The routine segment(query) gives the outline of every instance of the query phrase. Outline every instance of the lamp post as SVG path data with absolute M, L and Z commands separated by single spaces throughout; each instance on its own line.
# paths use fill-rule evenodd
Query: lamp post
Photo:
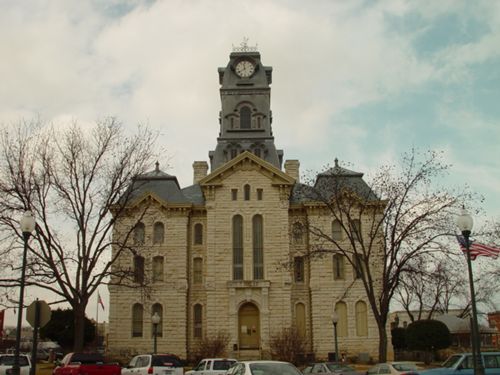
M 456 223 L 461 232 L 465 242 L 467 261 L 468 269 L 472 311 L 472 347 L 474 366 L 474 375 L 484 375 L 485 372 L 481 356 L 480 341 L 480 335 L 477 317 L 477 313 L 475 295 L 474 284 L 470 253 L 470 236 L 473 225 L 473 219 L 463 207 L 460 214 L 457 218 Z
M 153 354 L 156 354 L 157 352 L 157 330 L 158 324 L 159 324 L 161 319 L 157 312 L 155 312 L 151 319 L 151 320 L 153 324 L 153 337 L 154 341 L 153 350 Z
M 332 314 L 332 321 L 334 328 L 334 333 L 335 353 L 335 358 L 336 364 L 338 367 L 339 363 L 338 349 L 337 332 L 337 325 L 339 317 L 335 310 L 334 310 Z
M 31 211 L 26 211 L 20 221 L 20 228 L 23 235 L 24 245 L 22 263 L 20 283 L 20 292 L 18 307 L 15 350 L 11 375 L 19 375 L 20 373 L 19 357 L 22 325 L 22 318 L 24 299 L 25 275 L 28 241 L 35 227 L 36 222 Z

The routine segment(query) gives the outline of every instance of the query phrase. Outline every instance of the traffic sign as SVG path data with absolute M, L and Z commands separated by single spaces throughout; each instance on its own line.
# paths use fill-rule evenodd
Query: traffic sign
M 43 327 L 50 321 L 51 317 L 51 310 L 49 306 L 44 300 L 38 300 L 31 303 L 27 308 L 26 319 L 32 327 L 35 327 L 36 313 L 36 305 L 39 304 L 39 327 Z

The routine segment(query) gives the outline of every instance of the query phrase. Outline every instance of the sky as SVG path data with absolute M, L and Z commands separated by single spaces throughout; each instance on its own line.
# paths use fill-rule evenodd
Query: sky
M 25 0 L 0 0 L 0 127 L 35 118 L 61 127 L 75 120 L 84 125 L 113 115 L 132 131 L 139 122 L 161 132 L 160 143 L 167 151 L 160 161 L 160 168 L 177 177 L 182 187 L 192 184 L 192 162 L 208 159 L 208 151 L 215 149 L 220 105 L 217 67 L 227 66 L 230 52 L 247 37 L 249 45 L 258 47 L 264 65 L 273 67 L 271 106 L 276 147 L 284 150 L 284 159 L 300 159 L 301 172 L 320 170 L 336 157 L 351 168 L 368 174 L 380 165 L 396 162 L 402 153 L 413 148 L 442 151 L 445 162 L 452 165 L 445 183 L 454 186 L 466 184 L 484 196 L 485 218 L 500 219 L 500 0 L 361 1 L 194 0 L 141 1 L 137 0 Z M 106 308 L 99 313 L 99 320 L 107 319 L 107 289 L 100 289 Z M 95 319 L 95 297 L 86 313 Z M 14 323 L 12 312 L 7 311 L 7 323 Z

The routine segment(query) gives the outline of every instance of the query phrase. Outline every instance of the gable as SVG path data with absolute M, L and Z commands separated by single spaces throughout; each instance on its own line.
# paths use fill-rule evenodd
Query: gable
M 211 173 L 199 181 L 200 186 L 216 186 L 221 185 L 226 178 L 238 171 L 243 171 L 256 170 L 263 175 L 270 179 L 272 185 L 291 186 L 295 185 L 295 179 L 280 170 L 264 160 L 247 151 L 245 151 Z

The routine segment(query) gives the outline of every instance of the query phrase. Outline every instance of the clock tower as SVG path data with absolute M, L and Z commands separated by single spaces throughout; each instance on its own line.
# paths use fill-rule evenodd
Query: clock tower
M 218 69 L 219 76 L 221 103 L 222 107 L 219 118 L 220 130 L 215 150 L 209 152 L 211 172 L 235 157 L 243 151 L 249 151 L 280 169 L 284 152 L 275 148 L 271 124 L 272 120 L 272 113 L 270 107 L 270 85 L 272 81 L 272 67 L 264 66 L 261 62 L 260 54 L 255 47 L 249 47 L 245 40 L 240 47 L 234 48 L 227 66 Z

